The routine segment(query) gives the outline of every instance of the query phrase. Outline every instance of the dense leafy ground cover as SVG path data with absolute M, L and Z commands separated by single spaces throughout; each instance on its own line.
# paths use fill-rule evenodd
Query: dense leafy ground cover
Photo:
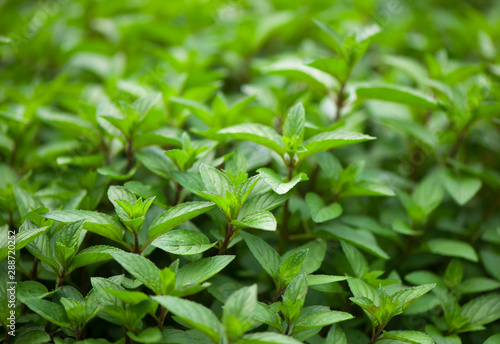
M 500 61 L 497 48 L 500 41 L 500 3 L 496 1 L 409 1 L 196 0 L 146 1 L 46 0 L 40 1 L 0 1 L 0 260 L 0 334 L 8 343 L 218 343 L 225 344 L 294 343 L 325 344 L 420 343 L 425 344 L 500 343 L 500 245 L 500 131 Z

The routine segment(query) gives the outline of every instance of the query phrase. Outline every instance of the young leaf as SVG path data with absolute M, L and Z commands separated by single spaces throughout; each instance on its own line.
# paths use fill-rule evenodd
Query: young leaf
M 285 287 L 296 277 L 300 270 L 308 254 L 309 250 L 305 250 L 297 251 L 289 256 L 281 265 L 279 269 L 278 278 L 279 284 L 281 288 Z
M 285 292 L 283 296 L 283 302 L 281 306 L 281 310 L 288 324 L 292 324 L 296 321 L 300 314 L 302 310 L 304 303 L 307 291 L 307 278 L 305 274 L 301 274 L 294 279 L 287 287 Z
M 192 255 L 204 252 L 214 246 L 216 243 L 211 244 L 208 238 L 202 233 L 196 230 L 178 229 L 176 230 L 170 231 L 156 238 L 151 244 L 156 247 L 170 253 L 181 255 Z
M 201 164 L 199 169 L 202 179 L 207 191 L 215 194 L 221 196 L 225 196 L 227 191 L 234 193 L 235 188 L 230 180 L 224 173 L 213 167 L 205 164 Z
M 304 135 L 305 117 L 305 111 L 302 103 L 299 103 L 290 110 L 286 119 L 283 126 L 283 136 L 292 139 L 296 137 L 299 139 L 299 145 L 302 141 Z

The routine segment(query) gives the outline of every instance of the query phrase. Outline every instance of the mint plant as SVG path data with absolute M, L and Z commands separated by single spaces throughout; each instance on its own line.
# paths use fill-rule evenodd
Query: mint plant
M 0 342 L 8 344 L 131 344 L 140 343 L 213 344 L 372 344 L 379 343 L 436 344 L 494 344 L 500 341 L 500 215 L 499 112 L 500 108 L 499 7 L 495 1 L 284 1 L 276 0 L 186 1 L 78 1 L 0 1 L 0 64 L 3 68 L 0 88 Z

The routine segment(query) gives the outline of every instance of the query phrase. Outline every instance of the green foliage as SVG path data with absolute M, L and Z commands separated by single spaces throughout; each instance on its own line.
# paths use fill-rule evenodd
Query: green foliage
M 158 343 L 195 344 L 371 344 L 380 343 L 437 344 L 500 343 L 500 158 L 500 56 L 500 3 L 491 0 L 469 1 L 178 0 L 174 1 L 5 1 L 0 1 L 0 64 L 2 68 L 0 95 L 0 337 L 4 343 L 107 344 Z

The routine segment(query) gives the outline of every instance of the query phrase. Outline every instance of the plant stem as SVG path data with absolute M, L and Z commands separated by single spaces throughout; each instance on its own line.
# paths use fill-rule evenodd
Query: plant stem
M 11 212 L 9 212 L 9 230 L 15 232 L 16 232 L 16 229 L 14 223 L 13 217 L 13 213 Z
M 286 243 L 288 240 L 288 220 L 290 215 L 289 212 L 289 200 L 287 199 L 284 204 L 283 207 L 283 219 L 281 227 L 279 231 L 280 239 L 278 249 L 278 253 L 281 255 L 285 249 Z M 288 178 L 289 182 L 292 178 L 293 172 L 293 167 L 289 166 L 288 167 Z
M 223 242 L 217 255 L 220 255 L 226 251 L 231 241 L 231 239 L 233 232 L 233 225 L 231 224 L 230 223 L 229 219 L 227 219 L 228 225 L 227 232 L 226 230 L 225 238 Z
M 277 302 L 279 298 L 283 295 L 283 290 L 281 288 L 277 288 L 279 289 L 276 289 L 276 293 L 274 297 L 273 298 L 272 303 Z
M 61 274 L 57 276 L 56 283 L 56 289 L 62 286 L 64 280 L 66 276 L 65 275 L 65 270 L 64 268 Z
M 135 246 L 134 249 L 134 253 L 138 254 L 142 252 L 141 251 L 139 247 L 139 241 L 138 234 L 134 232 L 134 242 Z
M 167 314 L 166 308 L 162 306 L 161 307 L 160 312 L 160 316 L 158 324 L 158 328 L 161 332 L 162 330 L 164 325 L 164 321 Z
M 34 257 L 33 265 L 31 274 L 30 279 L 31 280 L 36 280 L 38 267 L 38 263 L 39 261 L 37 257 Z
M 175 189 L 176 189 L 174 200 L 174 205 L 178 205 L 179 203 L 180 192 L 182 191 L 182 188 L 179 183 L 175 182 L 174 181 L 175 185 Z
M 345 90 L 347 79 L 346 79 L 342 81 L 339 92 L 335 100 L 336 108 L 337 106 L 334 120 L 335 122 L 339 120 L 340 118 L 342 108 L 344 104 Z
M 469 124 L 468 124 L 464 126 L 464 127 L 457 138 L 457 139 L 454 145 L 450 154 L 450 158 L 454 159 L 459 150 L 460 146 L 464 140 L 466 136 L 467 131 L 469 126 Z
M 128 173 L 132 167 L 133 163 L 133 140 L 132 138 L 128 138 L 127 140 L 126 149 L 127 167 L 126 172 Z
M 377 331 L 372 337 L 369 343 L 370 344 L 371 344 L 375 343 L 385 327 L 385 325 L 381 326 L 380 326 Z

